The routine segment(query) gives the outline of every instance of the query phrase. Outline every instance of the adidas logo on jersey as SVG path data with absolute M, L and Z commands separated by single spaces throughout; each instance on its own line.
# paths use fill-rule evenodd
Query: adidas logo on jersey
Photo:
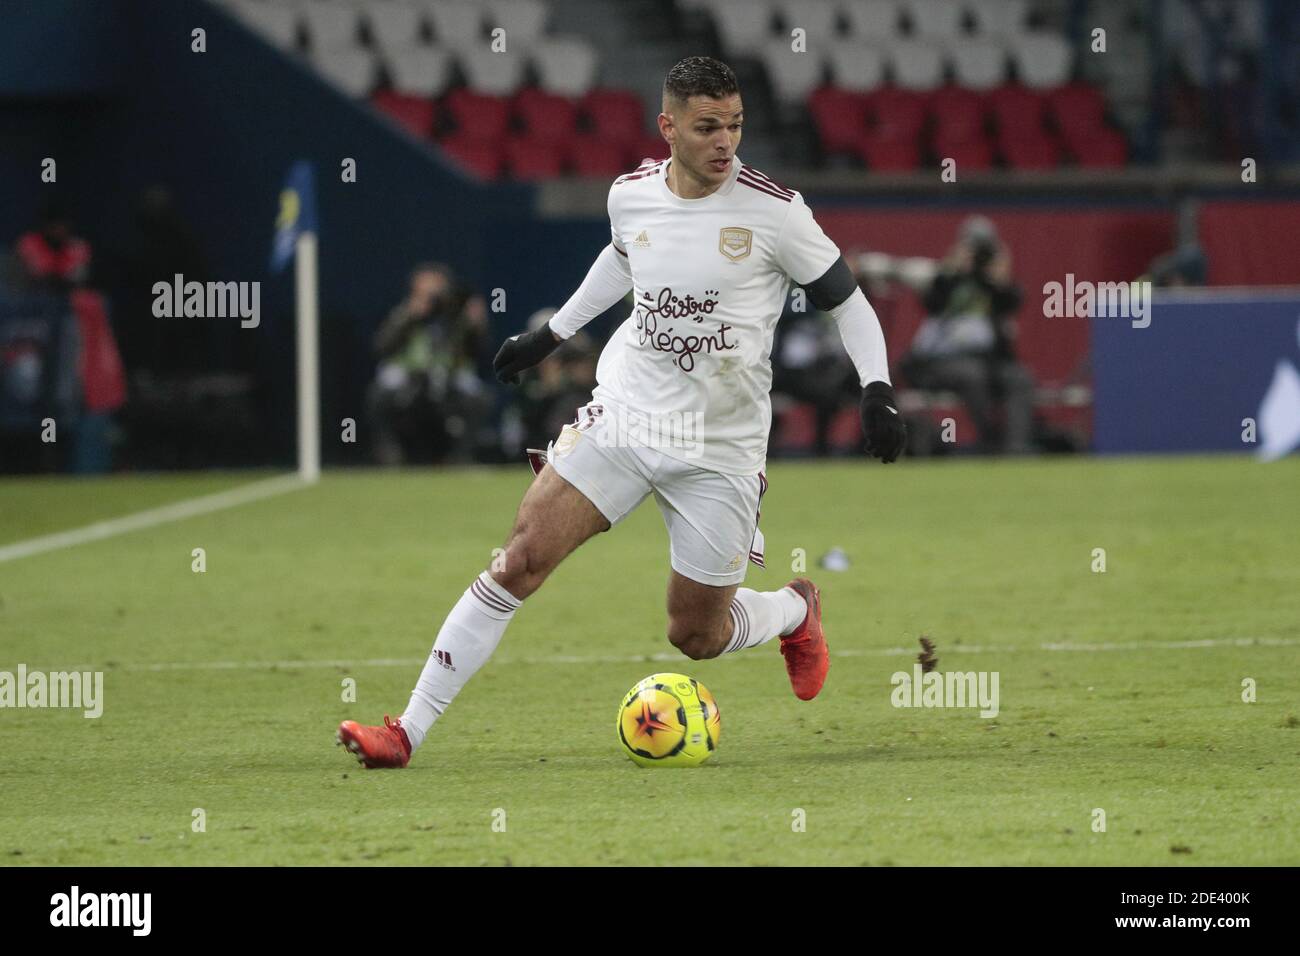
M 642 230 L 634 239 L 632 245 L 638 248 L 650 248 L 651 244 L 646 231 Z

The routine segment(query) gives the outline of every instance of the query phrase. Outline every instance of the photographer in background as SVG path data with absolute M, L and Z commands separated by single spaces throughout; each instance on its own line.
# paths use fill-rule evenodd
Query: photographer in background
M 381 465 L 472 461 L 493 397 L 478 368 L 488 325 L 484 299 L 459 287 L 449 267 L 438 263 L 422 263 L 412 271 L 407 297 L 390 311 L 374 337 L 374 353 L 380 365 L 367 399 L 375 437 L 374 456 Z
M 975 216 L 962 223 L 957 243 L 922 297 L 928 314 L 900 365 L 907 382 L 918 389 L 954 391 L 968 410 L 978 430 L 980 451 L 1014 454 L 1030 451 L 1034 384 L 1028 372 L 1014 357 L 1015 315 L 1022 296 L 1012 277 L 1010 256 L 987 217 Z M 1000 429 L 995 412 L 1000 404 L 1003 412 Z

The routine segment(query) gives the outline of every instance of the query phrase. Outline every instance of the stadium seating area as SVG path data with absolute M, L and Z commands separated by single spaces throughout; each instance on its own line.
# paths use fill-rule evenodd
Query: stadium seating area
M 806 104 L 825 158 L 848 157 L 878 171 L 906 171 L 952 157 L 963 170 L 987 169 L 998 162 L 1016 169 L 1046 169 L 1070 160 L 1084 166 L 1120 166 L 1128 160 L 1125 138 L 1105 122 L 1106 103 L 1094 86 L 1076 79 L 1075 51 L 1059 30 L 1035 28 L 1027 0 L 691 0 L 711 16 L 726 57 L 754 57 L 763 63 L 778 102 L 791 106 Z M 806 30 L 806 50 L 792 50 L 791 29 Z
M 962 170 L 986 170 L 998 159 L 1015 170 L 1055 168 L 1067 157 L 1084 166 L 1122 166 L 1128 150 L 1123 135 L 1105 125 L 1103 98 L 1092 85 L 1072 82 L 1044 92 L 1015 82 L 984 92 L 949 83 L 929 93 L 891 86 L 865 92 L 824 85 L 809 97 L 809 106 L 825 154 L 855 156 L 875 171 L 902 171 L 914 169 L 923 162 L 952 158 Z
M 1258 0 L 1201 3 L 1160 28 L 1143 0 L 628 0 L 608 16 L 622 19 L 621 30 L 595 16 L 589 0 L 215 0 L 281 50 L 300 56 L 345 93 L 368 101 L 414 135 L 440 145 L 450 156 L 482 177 L 533 180 L 566 175 L 606 176 L 665 149 L 654 127 L 647 63 L 667 50 L 646 39 L 653 25 L 684 48 L 715 53 L 738 67 L 755 99 L 783 113 L 777 128 L 751 125 L 750 137 L 765 158 L 898 172 L 926 168 L 951 157 L 963 170 L 1122 166 L 1136 149 L 1146 158 L 1160 149 L 1151 129 L 1153 43 L 1161 43 L 1165 62 L 1196 89 L 1210 81 L 1209 49 L 1221 58 L 1254 55 L 1264 34 Z M 1108 24 L 1110 46 L 1105 57 L 1089 55 L 1089 24 Z M 782 157 L 784 144 L 804 138 L 815 145 L 797 156 Z M 600 52 L 617 39 L 619 63 L 604 62 Z M 1172 143 L 1186 153 L 1189 134 L 1174 130 Z M 801 50 L 792 49 L 792 30 L 803 29 Z M 1232 152 L 1247 133 L 1227 130 L 1235 138 Z M 507 56 L 492 47 L 504 35 Z
M 645 156 L 667 154 L 661 138 L 645 132 L 642 101 L 635 93 L 596 87 L 598 56 L 592 44 L 584 38 L 546 33 L 548 4 L 540 0 L 496 0 L 487 3 L 462 0 L 230 0 L 231 11 L 278 48 L 303 56 L 348 95 L 366 99 L 416 137 L 437 142 L 451 157 L 483 178 L 541 179 L 567 174 L 610 177 L 624 171 Z M 504 28 L 507 56 L 491 49 L 493 30 Z
M 565 174 L 610 177 L 626 171 L 646 156 L 667 156 L 667 147 L 661 137 L 645 135 L 642 126 L 643 105 L 639 97 L 625 90 L 594 89 L 581 97 L 568 97 L 536 87 L 526 87 L 511 96 L 485 94 L 460 86 L 437 100 L 388 88 L 375 93 L 371 102 L 419 138 L 432 138 L 456 160 L 484 178 L 494 179 L 505 174 L 520 180 L 551 178 Z

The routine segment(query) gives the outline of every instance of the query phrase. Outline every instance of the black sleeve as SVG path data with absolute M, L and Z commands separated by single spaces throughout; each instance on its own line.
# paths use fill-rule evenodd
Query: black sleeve
M 810 302 L 820 311 L 829 311 L 844 302 L 857 287 L 857 282 L 844 259 L 840 257 L 820 277 L 802 286 L 806 291 Z

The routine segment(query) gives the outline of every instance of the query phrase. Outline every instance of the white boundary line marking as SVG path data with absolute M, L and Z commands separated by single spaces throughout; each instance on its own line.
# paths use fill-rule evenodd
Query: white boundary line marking
M 66 548 L 229 508 L 307 487 L 296 474 L 267 479 L 220 492 L 182 501 L 65 531 L 0 546 L 0 563 L 16 560 L 51 551 Z
M 952 645 L 939 648 L 940 654 L 1013 654 L 1038 651 L 1057 652 L 1095 652 L 1202 649 L 1221 647 L 1288 647 L 1300 645 L 1300 639 L 1276 638 L 1226 638 L 1170 642 L 1148 641 L 1126 643 L 1080 644 L 1049 642 L 1034 646 L 972 646 Z M 376 667 L 423 667 L 427 658 L 378 658 L 373 659 L 183 662 L 164 662 L 145 664 L 127 664 L 114 668 L 92 665 L 60 669 L 134 672 L 283 670 Z M 653 654 L 526 657 L 494 658 L 491 663 L 536 665 L 553 664 L 576 665 L 670 662 L 680 663 L 687 660 L 682 654 L 660 651 Z M 892 656 L 915 656 L 918 648 L 893 647 L 876 649 L 851 648 L 830 653 L 833 658 Z M 761 655 L 740 655 L 738 659 L 757 660 Z M 721 659 L 737 659 L 738 655 L 728 654 Z

